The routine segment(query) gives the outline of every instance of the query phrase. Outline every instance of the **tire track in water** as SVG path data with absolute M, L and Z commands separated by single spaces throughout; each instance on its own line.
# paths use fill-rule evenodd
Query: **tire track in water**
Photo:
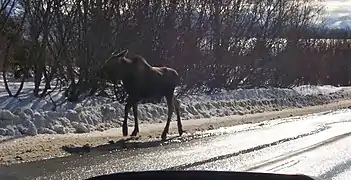
M 248 168 L 244 168 L 245 170 L 243 171 L 250 171 L 254 170 L 270 165 L 274 164 L 278 162 L 283 161 L 294 156 L 296 156 L 300 154 L 314 150 L 322 146 L 327 145 L 334 142 L 342 139 L 347 137 L 351 135 L 351 132 L 350 132 L 335 136 L 320 142 L 297 150 L 292 151 L 276 157 L 269 161 L 265 161 L 261 163 L 256 163 L 256 165 Z
M 232 153 L 214 157 L 201 161 L 185 164 L 164 169 L 162 170 L 182 170 L 187 169 L 193 167 L 199 166 L 204 164 L 213 162 L 215 161 L 227 159 L 232 157 L 237 156 L 241 154 L 244 154 L 260 150 L 268 147 L 277 145 L 283 143 L 301 138 L 319 133 L 330 128 L 330 126 L 323 126 L 307 133 L 301 134 L 297 136 L 281 139 L 273 142 L 260 145 L 250 148 L 239 151 Z

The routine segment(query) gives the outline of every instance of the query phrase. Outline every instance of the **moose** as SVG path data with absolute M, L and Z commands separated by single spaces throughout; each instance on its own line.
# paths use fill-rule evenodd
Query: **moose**
M 115 84 L 120 80 L 122 81 L 124 90 L 126 91 L 127 95 L 126 103 L 124 113 L 124 120 L 122 126 L 123 137 L 128 135 L 128 128 L 127 124 L 128 114 L 131 108 L 133 109 L 134 121 L 134 130 L 130 136 L 137 136 L 139 133 L 139 127 L 137 115 L 137 106 L 139 101 L 150 99 L 160 99 L 165 98 L 168 106 L 168 118 L 165 127 L 161 136 L 162 140 L 165 140 L 168 133 L 171 119 L 174 109 L 177 116 L 177 123 L 179 135 L 180 137 L 183 133 L 182 124 L 180 117 L 180 103 L 175 97 L 174 92 L 175 88 L 180 82 L 180 78 L 176 70 L 169 67 L 152 67 L 142 56 L 136 55 L 130 58 L 127 58 L 128 48 L 120 52 L 115 51 L 105 62 L 101 70 L 101 79 L 107 80 Z

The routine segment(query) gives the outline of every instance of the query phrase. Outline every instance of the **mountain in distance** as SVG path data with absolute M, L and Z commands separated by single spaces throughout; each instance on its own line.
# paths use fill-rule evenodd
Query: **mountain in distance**
M 351 30 L 351 16 L 339 16 L 341 17 L 336 17 L 330 18 L 330 19 L 326 21 L 326 26 L 331 29 L 340 29 Z

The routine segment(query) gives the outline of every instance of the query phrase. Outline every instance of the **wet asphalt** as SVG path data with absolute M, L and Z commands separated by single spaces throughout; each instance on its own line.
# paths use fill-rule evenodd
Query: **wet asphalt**
M 250 124 L 218 129 L 180 137 L 175 136 L 166 141 L 155 139 L 145 142 L 134 140 L 123 140 L 93 148 L 78 147 L 65 150 L 72 153 L 72 156 L 0 167 L 0 174 L 5 174 L 24 179 L 84 179 L 99 175 L 119 172 L 157 170 L 206 170 L 239 171 L 271 172 L 278 173 L 305 174 L 327 179 L 344 179 L 351 176 L 351 159 L 349 155 L 351 151 L 351 110 L 340 110 L 329 113 L 321 113 L 312 115 L 282 119 L 255 124 Z

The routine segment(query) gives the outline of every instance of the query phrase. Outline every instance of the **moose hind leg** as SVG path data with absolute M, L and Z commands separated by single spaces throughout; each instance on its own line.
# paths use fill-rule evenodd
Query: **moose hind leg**
M 137 136 L 139 132 L 138 122 L 137 113 L 137 103 L 136 103 L 134 104 L 133 105 L 133 112 L 135 123 L 134 127 L 134 131 L 132 132 L 131 136 Z
M 168 116 L 167 120 L 166 125 L 163 132 L 161 136 L 162 140 L 165 140 L 168 132 L 169 130 L 170 123 L 173 112 L 173 95 L 169 96 L 166 96 L 167 103 L 168 109 Z
M 184 132 L 182 126 L 182 124 L 180 116 L 180 102 L 174 97 L 173 96 L 173 100 L 174 108 L 176 113 L 177 119 L 177 124 L 178 128 L 179 136 L 182 136 L 183 132 Z
M 125 114 L 123 123 L 122 128 L 123 136 L 127 136 L 128 134 L 128 127 L 127 122 L 128 118 L 128 114 L 132 106 L 132 103 L 131 102 L 127 100 L 127 104 L 125 106 Z

